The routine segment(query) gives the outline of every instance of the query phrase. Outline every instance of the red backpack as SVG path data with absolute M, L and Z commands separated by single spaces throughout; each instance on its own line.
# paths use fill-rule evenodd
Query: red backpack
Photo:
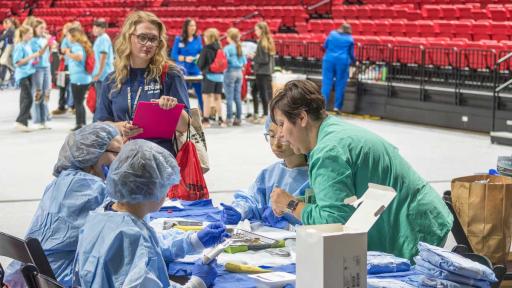
M 88 74 L 92 74 L 94 70 L 95 62 L 94 54 L 92 53 L 88 53 L 86 54 L 85 67 L 86 71 Z
M 216 56 L 213 62 L 210 66 L 210 72 L 215 73 L 224 73 L 224 72 L 227 68 L 227 59 L 223 50 L 222 49 L 218 49 L 216 53 Z

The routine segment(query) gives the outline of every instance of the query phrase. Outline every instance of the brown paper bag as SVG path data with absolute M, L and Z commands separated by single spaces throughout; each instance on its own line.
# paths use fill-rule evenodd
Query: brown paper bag
M 451 184 L 452 192 L 452 202 L 457 215 L 472 247 L 475 253 L 481 254 L 486 256 L 495 264 L 505 264 L 510 250 L 512 227 L 512 178 L 503 176 L 478 175 L 470 176 L 453 179 Z

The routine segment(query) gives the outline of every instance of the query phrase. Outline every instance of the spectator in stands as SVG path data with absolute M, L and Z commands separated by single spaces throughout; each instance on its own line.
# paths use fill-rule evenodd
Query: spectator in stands
M 355 62 L 354 49 L 354 39 L 353 41 L 351 26 L 347 23 L 343 23 L 339 29 L 330 32 L 324 44 L 325 54 L 323 58 L 322 69 L 322 94 L 325 100 L 327 109 L 329 109 L 330 97 L 333 80 L 335 77 L 335 101 L 334 110 L 338 115 L 343 107 L 343 103 L 345 88 L 349 78 L 349 69 L 351 64 Z
M 32 77 L 32 94 L 34 98 L 32 109 L 32 119 L 34 124 L 40 129 L 46 129 L 50 128 L 46 125 L 46 121 L 50 120 L 48 105 L 51 89 L 50 53 L 49 47 L 53 45 L 54 38 L 51 38 L 46 29 L 46 22 L 40 18 L 36 18 L 32 23 L 32 25 L 34 36 L 31 41 L 32 51 L 38 51 L 42 55 L 37 58 L 34 66 L 36 70 Z
M 30 117 L 30 110 L 33 102 L 32 93 L 32 76 L 35 72 L 35 67 L 32 65 L 34 60 L 42 55 L 41 51 L 33 53 L 30 42 L 33 36 L 33 29 L 29 26 L 23 25 L 15 31 L 15 46 L 12 57 L 15 68 L 15 80 L 21 86 L 20 97 L 20 111 L 16 121 L 16 130 L 23 132 L 28 132 L 32 130 L 28 126 L 28 121 Z
M 257 97 L 254 97 L 254 110 L 253 123 L 257 123 L 261 124 L 265 123 L 268 112 L 268 102 L 272 97 L 272 75 L 274 68 L 274 56 L 276 51 L 275 46 L 268 24 L 265 22 L 260 22 L 255 25 L 255 33 L 258 39 L 258 43 L 255 55 L 248 55 L 252 58 L 254 65 L 253 73 L 255 73 L 257 90 L 263 107 L 263 115 L 259 120 L 258 118 L 259 102 Z
M 69 108 L 73 108 L 73 103 L 71 89 L 69 81 L 69 71 L 68 66 L 69 62 L 69 58 L 64 56 L 66 52 L 70 47 L 70 43 L 67 38 L 67 34 L 70 28 L 75 27 L 81 27 L 74 25 L 70 21 L 63 26 L 62 30 L 62 34 L 60 40 L 60 51 L 62 56 L 60 61 L 64 61 L 64 68 L 61 72 L 65 73 L 65 78 L 64 87 L 59 87 L 59 102 L 57 110 L 52 111 L 52 115 L 60 115 L 66 113 L 67 109 L 66 106 L 67 104 Z
M 176 36 L 170 56 L 176 63 L 184 68 L 187 76 L 196 76 L 202 74 L 196 63 L 197 60 L 202 49 L 202 40 L 200 35 L 197 35 L 197 26 L 195 21 L 189 18 L 188 18 L 183 22 L 182 35 Z M 204 107 L 203 103 L 201 86 L 201 82 L 196 82 L 191 85 L 194 89 L 196 95 L 198 99 L 200 109 L 203 111 Z
M 71 27 L 67 34 L 67 38 L 70 43 L 70 48 L 65 50 L 65 55 L 69 60 L 69 68 L 71 88 L 73 97 L 73 100 L 76 112 L 75 119 L 76 117 L 76 126 L 70 131 L 76 131 L 86 124 L 86 113 L 84 105 L 85 97 L 92 79 L 90 74 L 87 73 L 85 65 L 86 65 L 86 57 L 93 54 L 92 45 L 82 29 L 78 27 Z
M 184 104 L 187 112 L 190 106 L 185 80 L 180 68 L 168 59 L 167 52 L 167 38 L 165 26 L 158 17 L 149 12 L 137 11 L 128 15 L 114 44 L 115 57 L 114 64 L 114 72 L 108 75 L 99 94 L 99 102 L 94 116 L 96 121 L 106 121 L 113 122 L 126 140 L 142 132 L 140 128 L 131 124 L 138 101 L 157 101 L 162 109 L 171 109 L 178 103 Z M 150 139 L 175 155 L 172 139 Z M 186 111 L 183 111 L 177 127 L 178 132 L 186 132 L 188 128 L 188 121 L 189 117 Z
M 111 39 L 105 31 L 107 27 L 107 23 L 105 19 L 99 18 L 94 21 L 93 26 L 93 33 L 96 38 L 93 47 L 95 61 L 95 65 L 93 73 L 93 78 L 94 86 L 96 90 L 97 94 L 101 91 L 102 84 L 107 76 L 109 74 L 114 70 L 113 65 L 114 55 Z M 96 104 L 98 104 L 98 100 Z
M 214 28 L 209 28 L 204 33 L 204 40 L 206 45 L 203 50 L 202 50 L 198 60 L 198 67 L 203 73 L 204 78 L 202 83 L 204 106 L 204 110 L 203 125 L 207 127 L 210 121 L 209 116 L 215 121 L 215 117 L 216 115 L 219 127 L 226 127 L 222 117 L 222 111 L 221 96 L 223 88 L 223 73 L 214 73 L 210 71 L 210 67 L 216 58 L 217 50 L 222 49 L 219 39 L 219 31 Z
M 2 43 L 0 53 L 0 85 L 5 81 L 6 74 L 8 70 L 13 71 L 12 59 L 11 58 L 12 51 L 14 47 L 14 37 L 15 31 L 17 27 L 17 22 L 15 18 L 11 17 L 3 20 L 3 26 L 4 30 L 0 36 L 0 43 Z M 10 73 L 11 77 L 12 79 L 12 73 Z
M 247 62 L 246 57 L 242 51 L 240 31 L 236 28 L 230 28 L 227 32 L 227 40 L 229 44 L 223 49 L 227 59 L 228 68 L 225 72 L 224 77 L 224 87 L 227 104 L 227 126 L 240 126 L 241 124 L 242 107 L 241 98 L 241 93 L 243 77 L 242 69 Z M 234 121 L 232 119 L 233 115 L 232 111 L 233 101 L 234 99 L 236 106 L 236 117 Z

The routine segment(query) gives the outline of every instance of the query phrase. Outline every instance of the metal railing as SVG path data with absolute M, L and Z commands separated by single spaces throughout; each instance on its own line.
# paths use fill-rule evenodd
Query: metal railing
M 512 85 L 512 80 L 510 77 L 510 61 L 504 62 L 512 58 L 512 53 L 507 53 L 509 54 L 505 55 L 498 60 L 496 62 L 494 66 L 493 100 L 492 105 L 492 127 L 491 131 L 496 131 L 496 117 L 497 111 L 500 107 L 500 100 L 499 98 L 500 92 L 504 90 Z M 504 83 L 499 81 L 504 79 L 499 76 L 503 70 L 499 67 L 506 63 L 504 69 L 508 70 L 508 80 Z M 498 86 L 498 83 L 502 83 L 502 84 Z

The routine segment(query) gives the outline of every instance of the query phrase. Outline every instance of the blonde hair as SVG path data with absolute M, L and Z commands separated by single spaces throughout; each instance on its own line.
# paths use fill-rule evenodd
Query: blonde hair
M 33 23 L 37 18 L 33 16 L 29 16 L 25 18 L 22 24 L 23 26 L 25 25 L 31 27 L 33 27 Z
M 272 55 L 275 55 L 276 51 L 274 41 L 271 34 L 270 30 L 266 22 L 263 21 L 258 23 L 257 22 L 256 26 L 261 32 L 259 43 L 263 49 L 267 52 Z
M 169 70 L 179 71 L 176 65 L 168 59 L 167 52 L 167 37 L 165 25 L 161 21 L 155 14 L 143 11 L 137 11 L 129 14 L 125 20 L 120 32 L 115 41 L 114 48 L 116 57 L 114 61 L 114 68 L 115 72 L 112 77 L 115 79 L 115 90 L 119 90 L 126 79 L 128 78 L 130 66 L 131 48 L 131 44 L 130 37 L 135 30 L 137 25 L 146 22 L 158 28 L 160 40 L 155 53 L 149 64 L 149 73 L 147 77 L 160 80 L 164 64 L 167 64 Z
M 219 31 L 215 28 L 208 28 L 204 33 L 205 40 L 205 44 L 208 45 L 213 43 L 216 42 L 220 45 L 219 41 L 220 35 Z
M 23 41 L 23 37 L 28 33 L 33 31 L 33 30 L 30 26 L 24 25 L 23 25 L 16 29 L 15 33 L 14 42 L 17 44 Z
M 239 29 L 232 27 L 227 30 L 227 34 L 228 38 L 232 40 L 235 44 L 238 57 L 242 57 L 243 55 L 243 53 L 241 43 L 241 35 Z
M 92 54 L 93 52 L 92 45 L 88 38 L 82 29 L 81 29 L 77 27 L 73 27 L 68 30 L 68 34 L 70 35 L 72 41 L 75 42 L 79 43 L 85 50 L 87 54 Z
M 39 37 L 39 35 L 37 35 L 36 30 L 37 27 L 44 24 L 45 26 L 46 24 L 46 23 L 43 19 L 39 18 L 35 18 L 34 20 L 30 22 L 30 26 L 32 27 L 33 31 L 33 35 L 37 37 Z

